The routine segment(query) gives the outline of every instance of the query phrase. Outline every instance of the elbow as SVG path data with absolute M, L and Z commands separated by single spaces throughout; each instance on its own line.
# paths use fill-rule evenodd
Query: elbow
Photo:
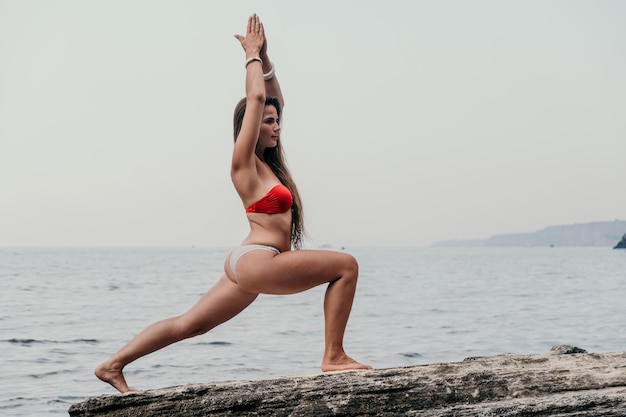
M 266 99 L 264 91 L 254 91 L 256 92 L 251 92 L 247 93 L 246 97 L 247 101 L 248 104 L 254 102 L 264 104 Z

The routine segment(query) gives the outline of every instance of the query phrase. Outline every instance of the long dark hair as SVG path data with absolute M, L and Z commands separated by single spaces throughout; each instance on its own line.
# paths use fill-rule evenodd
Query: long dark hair
M 284 153 L 279 139 L 276 147 L 271 147 L 265 148 L 263 155 L 264 162 L 266 162 L 282 184 L 288 188 L 293 196 L 292 213 L 291 242 L 295 249 L 300 249 L 304 238 L 304 226 L 301 200 L 296 185 L 286 164 Z M 234 115 L 234 140 L 236 141 L 241 129 L 246 108 L 246 98 L 242 98 L 235 108 Z M 274 97 L 266 97 L 265 105 L 271 105 L 275 107 L 279 118 L 280 118 L 282 109 L 279 100 Z

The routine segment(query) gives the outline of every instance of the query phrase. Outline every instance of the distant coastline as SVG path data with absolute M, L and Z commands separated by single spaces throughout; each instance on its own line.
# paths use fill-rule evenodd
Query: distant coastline
M 603 221 L 565 225 L 550 226 L 534 232 L 522 233 L 498 234 L 486 239 L 448 240 L 434 242 L 431 246 L 440 247 L 542 247 L 565 246 L 582 246 L 611 247 L 615 246 L 626 232 L 626 221 L 617 219 L 612 221 Z

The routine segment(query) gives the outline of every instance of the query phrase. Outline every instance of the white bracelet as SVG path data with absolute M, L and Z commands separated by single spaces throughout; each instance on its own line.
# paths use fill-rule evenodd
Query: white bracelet
M 263 64 L 263 62 L 260 57 L 251 57 L 247 59 L 245 63 L 245 67 L 247 70 L 247 66 L 254 61 L 257 61 L 261 63 L 262 66 Z
M 275 72 L 275 68 L 273 63 L 272 61 L 272 66 L 269 72 L 264 74 L 263 75 L 265 81 L 271 80 L 274 76 Z

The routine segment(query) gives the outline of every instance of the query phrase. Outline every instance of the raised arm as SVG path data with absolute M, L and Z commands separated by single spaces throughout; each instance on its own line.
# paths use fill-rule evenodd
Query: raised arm
M 266 37 L 260 52 L 260 56 L 263 62 L 263 73 L 266 74 L 265 86 L 267 95 L 270 96 L 276 97 L 279 101 L 281 108 L 284 108 L 284 101 L 279 83 L 274 71 L 273 63 L 270 59 L 267 53 L 267 39 Z
M 240 42 L 245 52 L 246 60 L 246 108 L 241 129 L 235 142 L 231 167 L 231 176 L 234 180 L 239 173 L 249 174 L 248 170 L 255 170 L 255 149 L 259 135 L 261 121 L 265 105 L 266 91 L 263 76 L 263 63 L 260 57 L 261 48 L 265 42 L 263 26 L 258 17 L 254 14 L 248 20 L 246 35 L 234 35 Z

